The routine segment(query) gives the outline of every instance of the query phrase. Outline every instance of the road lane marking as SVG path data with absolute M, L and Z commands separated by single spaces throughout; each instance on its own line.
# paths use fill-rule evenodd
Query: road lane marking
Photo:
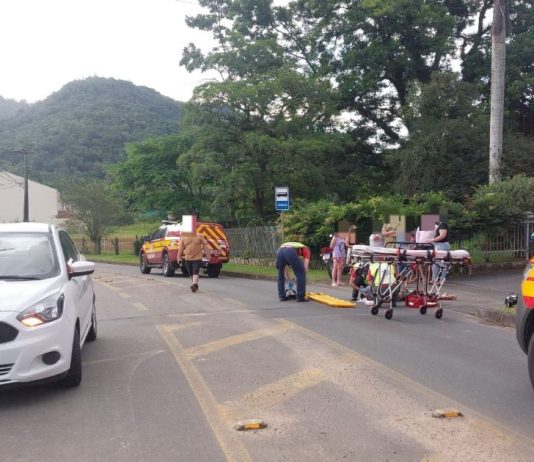
M 294 329 L 294 327 L 287 325 L 279 325 L 274 327 L 255 330 L 217 340 L 193 347 L 187 349 L 186 353 L 188 357 L 193 358 L 209 354 L 231 346 L 233 346 L 267 337 L 273 336 Z
M 247 306 L 248 305 L 242 302 L 231 298 L 226 297 L 222 298 L 222 299 L 232 304 L 237 305 L 243 306 Z
M 135 302 L 134 305 L 138 311 L 148 311 L 149 309 L 143 303 L 139 302 Z
M 119 292 L 119 294 L 121 297 L 126 299 L 131 298 L 131 295 L 125 292 Z
M 317 368 L 309 368 L 283 378 L 275 382 L 267 384 L 258 388 L 240 399 L 228 401 L 220 405 L 219 410 L 222 415 L 228 420 L 239 420 L 243 418 L 243 409 L 246 409 L 246 415 L 252 415 L 259 414 L 267 408 L 277 405 L 290 399 L 299 393 L 305 390 L 328 380 L 327 375 L 324 370 Z
M 230 314 L 244 314 L 253 315 L 253 312 L 250 310 L 220 310 L 222 311 L 191 313 L 174 313 L 168 314 L 168 317 L 178 318 L 189 317 L 203 317 L 223 315 Z
M 504 430 L 510 435 L 512 435 L 519 440 L 531 445 L 534 441 L 531 437 L 501 423 L 492 418 L 472 409 L 448 396 L 408 377 L 402 373 L 357 352 L 339 343 L 316 332 L 294 323 L 286 319 L 280 318 L 276 320 L 284 325 L 293 326 L 297 332 L 328 346 L 334 350 L 341 354 L 341 359 L 349 363 L 354 363 L 368 366 L 372 370 L 379 371 L 391 380 L 396 381 L 407 388 L 416 392 L 417 396 L 426 396 L 442 403 L 443 406 L 459 408 L 463 410 L 465 415 L 470 415 L 469 426 L 475 429 L 479 429 L 483 428 L 487 432 L 491 431 L 495 435 L 505 435 Z
M 192 361 L 185 355 L 185 351 L 175 335 L 173 326 L 165 325 L 157 325 L 156 327 L 163 338 L 166 342 L 186 379 L 201 408 L 212 431 L 218 443 L 229 462 L 252 462 L 252 458 L 240 440 L 234 435 L 235 431 L 230 429 L 222 420 L 218 410 L 218 404 L 206 383 Z

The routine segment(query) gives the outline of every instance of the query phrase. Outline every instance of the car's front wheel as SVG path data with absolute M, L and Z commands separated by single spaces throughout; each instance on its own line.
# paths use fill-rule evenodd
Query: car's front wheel
M 68 371 L 66 376 L 60 382 L 62 386 L 69 387 L 76 387 L 81 383 L 82 375 L 81 351 L 80 342 L 80 336 L 79 329 L 76 325 L 73 338 L 71 358 L 70 367 Z
M 528 346 L 528 370 L 531 383 L 533 388 L 534 388 L 534 333 L 530 336 L 530 340 Z

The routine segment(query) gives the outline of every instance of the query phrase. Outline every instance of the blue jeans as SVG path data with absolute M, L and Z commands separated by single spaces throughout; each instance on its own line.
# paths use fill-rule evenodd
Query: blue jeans
M 285 267 L 290 265 L 295 275 L 297 283 L 297 299 L 302 301 L 305 297 L 306 287 L 306 276 L 303 262 L 299 258 L 295 249 L 291 247 L 280 247 L 276 254 L 277 281 L 278 293 L 279 299 L 285 299 Z
M 446 279 L 449 271 L 449 263 L 441 262 L 439 264 L 435 263 L 432 267 L 432 273 L 434 282 L 439 279 L 442 280 Z M 446 251 L 450 250 L 450 246 L 449 242 L 435 242 L 434 245 L 435 250 L 446 250 Z

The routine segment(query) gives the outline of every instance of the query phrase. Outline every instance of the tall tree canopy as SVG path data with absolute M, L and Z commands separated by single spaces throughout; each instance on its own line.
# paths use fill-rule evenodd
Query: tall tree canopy
M 174 183 L 163 200 L 148 192 L 145 199 L 178 211 L 187 208 L 229 223 L 261 223 L 274 219 L 273 188 L 277 185 L 290 185 L 293 197 L 312 200 L 346 201 L 376 193 L 391 192 L 406 194 L 441 190 L 454 199 L 469 193 L 487 177 L 487 144 L 489 100 L 490 25 L 487 20 L 494 0 L 295 0 L 278 7 L 270 0 L 198 0 L 205 12 L 187 19 L 188 26 L 211 32 L 218 44 L 211 50 L 201 50 L 193 43 L 184 49 L 181 62 L 187 69 L 215 72 L 220 78 L 197 87 L 182 119 L 180 147 L 165 153 L 156 146 L 166 139 L 131 145 L 126 163 L 120 168 L 119 183 L 133 188 L 137 180 L 128 163 L 141 162 L 143 150 L 149 148 L 147 156 L 162 155 L 162 160 L 173 172 L 161 172 L 160 185 L 169 175 Z M 504 166 L 506 177 L 533 167 L 533 79 L 534 9 L 528 0 L 509 0 L 513 28 L 509 40 L 509 71 L 506 87 Z

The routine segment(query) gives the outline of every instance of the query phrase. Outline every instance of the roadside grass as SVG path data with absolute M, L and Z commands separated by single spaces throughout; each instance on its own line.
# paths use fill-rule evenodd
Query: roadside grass
M 514 307 L 509 308 L 507 307 L 499 307 L 497 310 L 497 311 L 506 315 L 514 316 L 515 318 L 516 312 L 516 308 Z

